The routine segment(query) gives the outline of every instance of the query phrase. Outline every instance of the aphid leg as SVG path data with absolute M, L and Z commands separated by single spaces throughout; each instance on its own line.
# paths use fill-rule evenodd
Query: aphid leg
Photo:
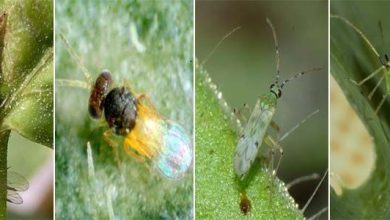
M 243 115 L 239 109 L 235 108 L 233 108 L 233 112 L 238 119 L 243 123 L 246 124 L 247 122 L 247 118 Z
M 320 175 L 316 173 L 313 173 L 313 174 L 300 177 L 297 178 L 286 184 L 286 188 L 289 189 L 294 186 L 303 182 L 315 180 L 321 177 L 320 176 Z
M 103 134 L 103 139 L 112 147 L 114 155 L 115 160 L 118 166 L 119 168 L 120 166 L 120 161 L 118 151 L 118 144 L 114 141 L 111 138 L 113 134 L 111 129 L 106 131 Z
M 311 202 L 318 190 L 328 173 L 328 169 L 324 174 L 320 181 L 317 185 L 314 191 L 308 200 L 305 205 L 301 210 L 302 213 L 304 213 L 306 209 Z
M 328 210 L 328 207 L 326 207 L 322 209 L 312 216 L 307 219 L 309 220 L 313 220 L 318 219 L 318 217 L 322 215 L 322 214 Z
M 381 100 L 379 104 L 375 110 L 375 114 L 379 114 L 378 113 L 380 109 L 384 103 L 389 93 L 388 91 L 387 93 L 383 95 Z
M 281 130 L 279 125 L 278 125 L 273 119 L 270 124 L 271 128 L 272 128 L 278 133 L 280 133 Z
M 276 178 L 277 172 L 279 168 L 282 156 L 283 156 L 283 150 L 281 146 L 269 135 L 267 135 L 264 140 L 265 144 L 267 144 L 270 148 L 269 154 L 271 159 L 270 158 L 269 170 L 271 173 L 270 183 L 269 186 L 270 186 L 269 195 L 270 207 L 272 204 L 272 194 L 275 187 L 274 183 L 276 183 Z M 277 164 L 275 169 L 274 170 L 275 150 L 278 149 L 280 153 L 280 156 Z M 273 212 L 272 211 L 273 219 L 275 219 L 275 213 Z

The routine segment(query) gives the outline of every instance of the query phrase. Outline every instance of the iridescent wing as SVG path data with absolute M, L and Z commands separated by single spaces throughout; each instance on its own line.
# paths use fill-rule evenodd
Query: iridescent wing
M 181 126 L 173 122 L 169 121 L 164 122 L 165 127 L 165 131 L 163 135 L 163 141 L 161 151 L 157 159 L 155 164 L 158 169 L 164 176 L 175 179 L 179 178 L 185 175 L 192 163 L 193 154 L 192 153 L 192 144 L 191 140 L 187 134 Z

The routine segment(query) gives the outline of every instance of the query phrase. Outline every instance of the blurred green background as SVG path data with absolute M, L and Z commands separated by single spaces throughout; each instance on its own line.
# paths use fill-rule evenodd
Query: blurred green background
M 323 67 L 322 71 L 307 75 L 290 83 L 285 87 L 274 118 L 281 128 L 282 134 L 294 126 L 312 111 L 319 109 L 320 113 L 312 118 L 281 143 L 285 152 L 278 175 L 283 181 L 287 183 L 297 178 L 316 172 L 322 174 L 327 170 L 328 164 L 328 58 L 328 14 L 327 1 L 196 1 L 196 56 L 200 63 L 224 36 L 236 27 L 242 28 L 226 39 L 205 64 L 205 68 L 231 107 L 243 109 L 243 104 L 247 104 L 253 109 L 258 96 L 269 91 L 269 86 L 275 79 L 275 54 L 272 33 L 265 20 L 268 16 L 276 28 L 279 43 L 281 79 L 285 79 L 295 73 L 316 67 Z M 290 189 L 290 193 L 302 207 L 314 190 L 319 180 L 299 184 Z M 322 208 L 326 207 L 328 203 L 328 186 L 327 181 L 320 187 L 320 192 L 316 195 L 305 216 L 311 216 Z
M 63 34 L 80 57 L 94 80 L 103 69 L 110 69 L 115 85 L 129 84 L 134 92 L 147 94 L 152 102 L 162 115 L 181 124 L 190 136 L 193 130 L 193 76 L 192 72 L 193 40 L 193 6 L 191 0 L 173 1 L 84 1 L 67 0 L 56 2 L 56 78 L 86 81 L 81 68 L 69 54 L 69 50 L 58 35 Z M 191 168 L 184 178 L 176 181 L 169 180 L 161 176 L 147 164 L 138 162 L 126 154 L 121 146 L 123 139 L 119 137 L 114 139 L 119 143 L 121 169 L 116 166 L 111 148 L 103 139 L 102 134 L 108 128 L 103 120 L 97 121 L 90 118 L 87 109 L 89 90 L 61 86 L 56 85 L 56 218 L 61 219 L 128 219 L 153 218 L 168 219 L 172 218 L 191 219 L 193 215 L 193 173 Z M 95 176 L 89 177 L 86 151 L 87 141 L 91 141 L 95 172 Z

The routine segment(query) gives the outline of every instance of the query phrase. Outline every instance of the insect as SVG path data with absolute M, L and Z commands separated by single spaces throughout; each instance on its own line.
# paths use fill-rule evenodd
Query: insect
M 23 200 L 21 196 L 20 196 L 18 192 L 22 192 L 27 190 L 29 188 L 29 184 L 27 180 L 21 175 L 13 171 L 8 171 L 7 176 L 7 202 L 13 203 L 16 204 L 22 204 Z
M 235 172 L 238 176 L 243 177 L 247 173 L 258 154 L 260 146 L 264 142 L 272 146 L 272 142 L 269 138 L 265 139 L 267 131 L 270 126 L 278 131 L 278 126 L 272 119 L 276 111 L 277 101 L 282 95 L 282 91 L 285 85 L 290 81 L 307 73 L 321 70 L 321 68 L 315 68 L 302 72 L 297 73 L 290 78 L 280 82 L 279 59 L 279 54 L 278 43 L 274 26 L 268 18 L 266 20 L 272 31 L 275 45 L 276 56 L 276 77 L 275 82 L 271 84 L 269 92 L 259 97 L 246 125 L 243 130 L 241 135 L 238 141 L 234 158 L 234 168 Z M 285 137 L 289 132 L 282 137 Z
M 344 17 L 337 15 L 331 15 L 331 18 L 340 20 L 353 29 L 363 40 L 368 46 L 378 59 L 381 65 L 380 67 L 379 67 L 362 80 L 358 82 L 353 81 L 356 85 L 361 86 L 374 77 L 378 74 L 383 73 L 381 77 L 375 86 L 368 95 L 368 99 L 371 100 L 374 94 L 384 80 L 385 80 L 386 84 L 385 83 L 387 92 L 383 95 L 381 100 L 375 110 L 375 114 L 377 114 L 384 103 L 390 92 L 390 62 L 389 58 L 387 54 L 381 56 L 360 29 Z M 379 21 L 379 26 L 381 33 L 382 39 L 383 41 L 383 31 L 381 23 Z
M 80 82 L 72 80 L 56 80 L 61 85 L 78 86 L 86 88 L 91 90 L 89 101 L 89 113 L 92 118 L 99 119 L 103 116 L 110 129 L 104 133 L 104 139 L 112 146 L 116 149 L 116 143 L 109 138 L 112 134 L 124 137 L 123 146 L 126 153 L 141 162 L 148 160 L 152 162 L 154 167 L 164 176 L 173 179 L 177 179 L 184 176 L 192 164 L 192 144 L 191 140 L 183 128 L 178 124 L 170 120 L 163 117 L 153 106 L 144 94 L 136 95 L 129 87 L 125 85 L 112 88 L 112 80 L 111 73 L 107 70 L 103 70 L 94 83 L 91 83 L 90 77 L 87 71 L 83 72 L 89 83 Z M 79 61 L 77 54 L 72 50 L 69 44 L 63 36 L 61 36 L 68 48 L 70 53 L 84 70 L 87 70 Z

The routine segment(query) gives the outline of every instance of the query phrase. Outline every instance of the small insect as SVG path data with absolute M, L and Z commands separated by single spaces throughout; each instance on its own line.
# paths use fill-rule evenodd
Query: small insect
M 192 144 L 191 140 L 183 128 L 178 124 L 163 117 L 153 106 L 145 94 L 137 95 L 127 86 L 121 86 L 112 88 L 112 78 L 109 70 L 103 70 L 94 83 L 87 83 L 71 80 L 56 80 L 60 85 L 79 86 L 85 88 L 91 87 L 91 92 L 89 100 L 89 113 L 93 119 L 100 119 L 103 115 L 110 129 L 104 133 L 105 140 L 112 146 L 118 145 L 109 138 L 113 134 L 124 137 L 123 146 L 126 153 L 139 161 L 144 162 L 146 159 L 152 161 L 153 165 L 163 176 L 174 179 L 180 178 L 184 176 L 192 164 Z M 64 41 L 70 50 L 70 54 L 78 61 L 77 54 L 71 48 L 69 44 L 63 36 L 61 36 Z M 91 82 L 90 77 L 83 65 L 79 62 L 87 81 Z
M 331 19 L 337 19 L 343 22 L 350 27 L 359 35 L 372 51 L 378 59 L 381 65 L 375 70 L 366 77 L 359 82 L 352 80 L 356 85 L 361 86 L 368 81 L 374 77 L 378 74 L 383 73 L 381 77 L 375 86 L 368 95 L 368 99 L 371 100 L 374 94 L 384 80 L 385 80 L 387 92 L 383 95 L 381 100 L 375 110 L 375 114 L 377 114 L 382 106 L 386 100 L 390 92 L 390 62 L 389 58 L 387 54 L 381 56 L 360 29 L 351 22 L 345 18 L 341 16 L 337 15 L 331 15 Z M 383 42 L 383 29 L 380 21 L 379 26 L 381 34 L 382 40 Z
M 23 200 L 21 196 L 20 196 L 18 192 L 22 192 L 27 190 L 29 188 L 29 184 L 27 180 L 21 175 L 13 171 L 8 171 L 7 176 L 7 202 L 13 203 L 16 204 L 22 204 Z
M 300 72 L 294 75 L 290 78 L 280 82 L 279 63 L 279 56 L 278 43 L 274 26 L 268 18 L 266 20 L 272 31 L 275 45 L 276 57 L 276 77 L 275 82 L 271 84 L 269 92 L 259 97 L 246 125 L 243 130 L 241 135 L 238 141 L 234 158 L 234 165 L 235 173 L 242 178 L 248 171 L 258 154 L 259 149 L 264 140 L 267 143 L 265 139 L 267 131 L 270 125 L 278 131 L 278 126 L 272 120 L 274 114 L 276 110 L 277 101 L 282 95 L 282 91 L 285 85 L 290 81 L 307 73 L 321 70 L 321 68 L 314 68 L 304 72 Z

